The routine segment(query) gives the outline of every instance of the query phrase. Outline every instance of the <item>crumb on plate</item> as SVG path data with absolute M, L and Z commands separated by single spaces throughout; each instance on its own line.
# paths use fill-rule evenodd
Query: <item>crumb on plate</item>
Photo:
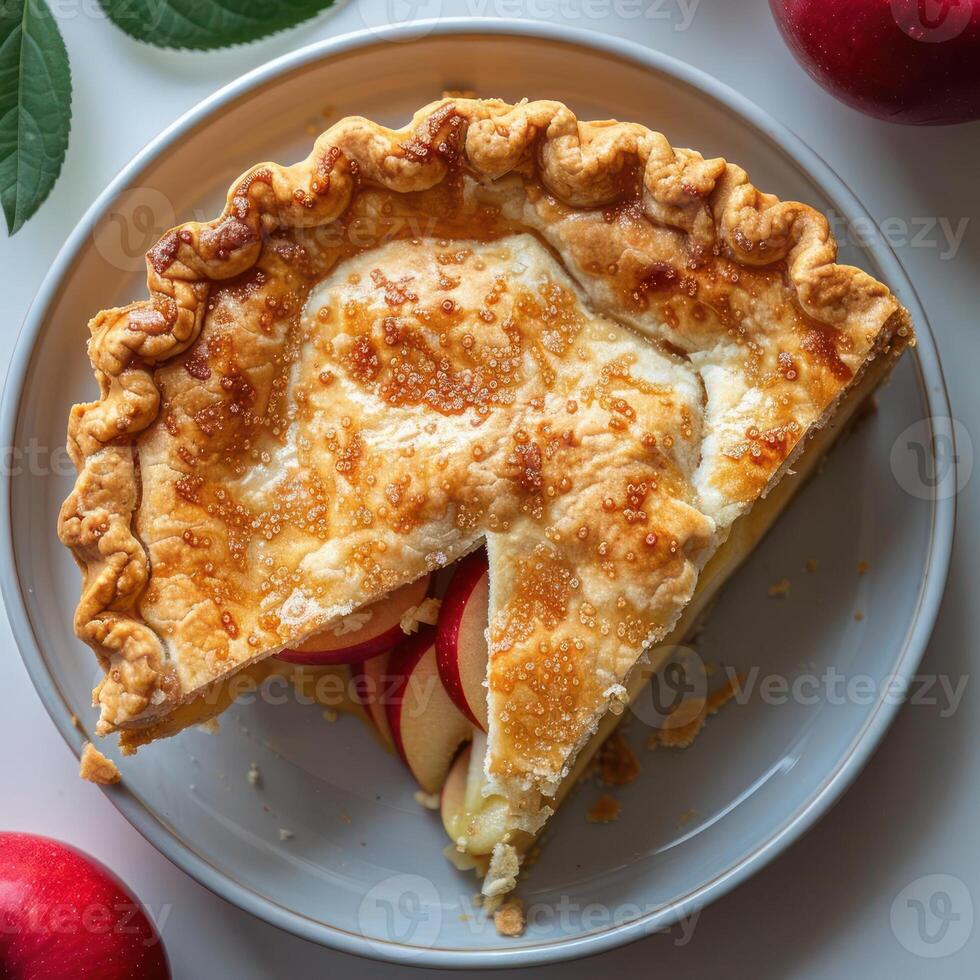
M 524 933 L 525 923 L 523 903 L 519 898 L 508 898 L 494 913 L 494 924 L 499 935 L 507 937 L 519 937 Z
M 117 783 L 121 780 L 121 774 L 114 762 L 105 756 L 90 742 L 86 742 L 81 753 L 79 774 L 81 779 L 101 785 L 109 785 Z
M 729 677 L 726 683 L 703 699 L 693 697 L 684 700 L 667 719 L 664 727 L 650 734 L 647 748 L 654 749 L 659 745 L 672 748 L 685 748 L 692 744 L 705 725 L 707 718 L 718 712 L 737 692 L 742 680 L 739 676 Z
M 607 794 L 603 794 L 586 814 L 587 822 L 606 824 L 617 820 L 621 811 L 621 804 L 613 797 Z
M 620 732 L 614 731 L 601 746 L 598 753 L 598 775 L 601 782 L 610 785 L 627 785 L 636 779 L 640 771 L 639 761 Z

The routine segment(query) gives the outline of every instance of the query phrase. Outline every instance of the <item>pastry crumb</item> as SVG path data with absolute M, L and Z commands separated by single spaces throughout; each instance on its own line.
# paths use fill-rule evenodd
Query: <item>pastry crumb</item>
M 220 731 L 220 723 L 218 717 L 213 717 L 201 723 L 196 726 L 198 730 L 211 735 L 217 735 Z
M 414 792 L 414 799 L 419 805 L 426 809 L 434 811 L 439 810 L 440 806 L 440 795 L 436 793 L 427 793 L 421 789 Z
M 441 602 L 438 598 L 430 597 L 418 605 L 409 608 L 402 616 L 400 622 L 400 627 L 405 634 L 414 634 L 421 624 L 433 625 L 436 623 Z
M 338 718 L 338 712 L 332 709 L 326 709 L 321 713 L 324 720 L 330 723 L 336 722 Z
M 705 699 L 695 698 L 686 699 L 668 718 L 664 727 L 652 733 L 648 740 L 648 748 L 655 749 L 659 745 L 672 748 L 685 748 L 691 745 L 705 725 L 707 718 L 718 712 L 736 693 L 742 681 L 741 676 L 730 677 L 725 684 Z
M 525 920 L 523 902 L 517 898 L 508 898 L 494 913 L 494 924 L 499 935 L 507 937 L 518 937 L 524 934 Z
M 261 773 L 259 768 L 256 763 L 252 762 L 246 774 L 246 778 L 249 784 L 256 787 L 261 781 Z
M 870 569 L 870 563 L 865 560 L 861 560 L 858 564 L 857 569 L 858 575 L 861 576 L 865 575 Z
M 856 611 L 853 615 L 854 620 L 858 622 L 862 621 L 865 617 L 864 613 L 860 611 Z
M 598 823 L 605 824 L 618 820 L 621 810 L 621 804 L 613 797 L 604 793 L 587 813 L 586 818 L 589 823 Z
M 809 558 L 805 563 L 804 570 L 809 573 L 815 573 L 818 569 L 818 564 L 817 560 L 813 558 Z
M 788 597 L 791 587 L 791 583 L 788 578 L 784 578 L 768 587 L 768 596 L 772 598 L 779 597 Z
M 683 827 L 696 817 L 697 813 L 696 809 L 690 808 L 679 815 L 676 819 L 676 823 L 678 827 Z
M 69 719 L 72 726 L 77 729 L 80 727 L 78 718 L 75 714 L 71 714 Z
M 283 828 L 279 828 L 279 837 L 280 841 L 286 841 L 293 838 L 293 834 L 290 830 Z
M 515 886 L 520 867 L 520 858 L 515 848 L 507 843 L 498 842 L 493 849 L 488 869 L 483 882 L 482 893 L 488 899 L 495 899 L 511 891 Z
M 364 628 L 370 621 L 373 617 L 373 611 L 368 609 L 350 613 L 334 623 L 332 630 L 333 635 L 338 637 L 357 632 Z
M 601 782 L 608 785 L 627 785 L 636 779 L 640 771 L 640 765 L 634 753 L 620 732 L 614 731 L 601 746 L 598 753 L 598 775 Z
M 85 742 L 80 759 L 79 775 L 83 780 L 102 785 L 109 785 L 118 783 L 121 779 L 121 774 L 114 762 L 106 757 L 90 742 Z

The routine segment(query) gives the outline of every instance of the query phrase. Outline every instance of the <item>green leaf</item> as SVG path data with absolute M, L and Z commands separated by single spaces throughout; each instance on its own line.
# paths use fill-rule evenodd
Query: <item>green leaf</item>
M 98 0 L 109 19 L 125 32 L 136 39 L 161 47 L 201 49 L 210 49 L 250 42 L 301 23 L 332 4 L 334 0 Z
M 71 115 L 71 80 L 67 52 L 59 30 L 48 8 L 39 0 L 3 0 L 0 4 L 0 196 L 9 234 L 15 234 L 41 205 L 50 192 L 61 170 L 68 144 Z

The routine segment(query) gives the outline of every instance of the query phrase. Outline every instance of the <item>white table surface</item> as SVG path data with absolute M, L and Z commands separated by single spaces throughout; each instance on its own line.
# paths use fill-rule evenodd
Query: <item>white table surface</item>
M 702 913 L 688 945 L 667 934 L 578 964 L 541 968 L 539 974 L 573 978 L 600 975 L 803 977 L 962 977 L 980 972 L 980 927 L 970 929 L 967 915 L 980 897 L 980 684 L 970 676 L 959 708 L 947 718 L 938 706 L 906 705 L 876 756 L 836 808 L 806 837 L 749 882 Z M 901 128 L 871 120 L 830 99 L 803 74 L 780 40 L 763 0 L 424 0 L 413 5 L 426 15 L 483 15 L 559 21 L 637 40 L 701 67 L 743 92 L 785 122 L 821 153 L 856 191 L 897 248 L 931 318 L 944 362 L 955 415 L 972 434 L 980 427 L 980 199 L 975 178 L 980 161 L 980 124 L 938 129 Z M 77 780 L 77 762 L 46 715 L 17 654 L 5 616 L 0 612 L 0 736 L 6 748 L 0 779 L 0 827 L 47 834 L 78 845 L 112 866 L 153 910 L 169 909 L 164 934 L 176 977 L 395 976 L 409 971 L 341 955 L 290 937 L 215 898 L 163 858 L 131 828 L 96 787 Z M 256 45 L 210 54 L 164 52 L 136 44 L 105 22 L 93 0 L 52 1 L 69 50 L 75 90 L 71 141 L 64 172 L 41 212 L 12 240 L 0 238 L 0 267 L 3 271 L 1 363 L 6 363 L 19 326 L 55 253 L 88 204 L 135 152 L 181 113 L 220 86 L 264 61 L 308 42 L 375 24 L 412 5 L 400 0 L 355 0 L 307 25 Z M 960 493 L 957 539 L 947 595 L 921 672 L 969 677 L 980 637 L 980 500 L 975 479 Z M 892 930 L 890 914 L 895 897 L 908 886 L 927 903 L 936 886 L 922 877 L 951 874 L 964 885 L 947 888 L 960 918 L 931 950 L 949 954 L 928 960 L 905 947 L 926 948 L 904 929 Z M 926 917 L 926 931 L 938 934 L 943 922 Z M 966 227 L 956 245 L 947 230 Z

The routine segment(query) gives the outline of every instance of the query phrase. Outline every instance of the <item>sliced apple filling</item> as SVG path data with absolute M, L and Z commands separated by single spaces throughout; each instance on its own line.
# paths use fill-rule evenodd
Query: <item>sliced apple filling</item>
M 674 648 L 691 635 L 726 581 L 755 547 L 841 435 L 853 423 L 892 367 L 890 359 L 878 358 L 840 403 L 831 421 L 811 438 L 803 451 L 792 463 L 792 470 L 753 509 L 732 524 L 729 536 L 703 568 L 693 597 L 668 639 L 647 652 L 647 663 L 638 663 L 628 678 L 622 700 L 632 703 Z M 486 741 L 482 733 L 477 733 L 472 745 L 458 755 L 448 775 L 441 799 L 441 817 L 452 843 L 445 853 L 461 869 L 473 868 L 487 876 L 492 854 L 508 844 L 520 855 L 526 851 L 537 835 L 513 830 L 514 820 L 503 797 L 494 795 L 483 765 Z M 599 747 L 618 725 L 624 715 L 611 712 L 604 717 L 553 796 L 546 801 L 547 816 L 560 805 L 588 767 Z M 489 889 L 493 890 L 492 872 L 488 877 Z M 474 657 L 471 649 L 465 658 Z

